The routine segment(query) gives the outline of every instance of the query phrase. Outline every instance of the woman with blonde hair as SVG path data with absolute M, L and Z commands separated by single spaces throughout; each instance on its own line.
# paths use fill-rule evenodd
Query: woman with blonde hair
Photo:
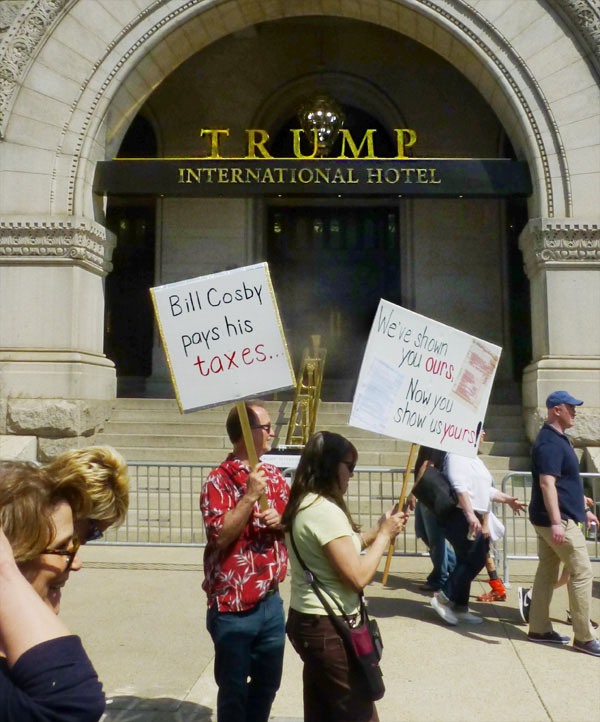
M 79 638 L 72 634 L 57 616 L 63 588 L 71 572 L 82 568 L 78 553 L 79 545 L 73 523 L 74 515 L 85 518 L 91 503 L 80 481 L 65 482 L 59 487 L 43 468 L 31 462 L 0 461 L 0 722 L 97 722 L 104 710 L 104 696 L 101 685 Z
M 59 487 L 81 482 L 89 498 L 90 506 L 89 513 L 85 519 L 76 521 L 77 532 L 82 543 L 99 539 L 109 526 L 122 524 L 126 516 L 129 502 L 129 486 L 127 465 L 122 455 L 110 446 L 92 446 L 65 452 L 43 467 L 54 480 Z

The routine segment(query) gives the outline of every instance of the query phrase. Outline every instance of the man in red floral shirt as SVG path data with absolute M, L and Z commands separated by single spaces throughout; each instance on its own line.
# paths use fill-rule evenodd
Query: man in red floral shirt
M 251 471 L 238 412 L 235 406 L 228 415 L 226 429 L 234 448 L 225 461 L 207 477 L 201 493 L 201 509 L 207 533 L 207 544 L 204 556 L 204 588 L 208 597 L 207 627 L 215 646 L 215 678 L 218 686 L 217 709 L 218 722 L 267 722 L 272 704 L 281 680 L 285 634 L 285 619 L 278 585 L 284 580 L 287 568 L 287 553 L 280 528 L 280 519 L 289 498 L 288 484 L 276 466 L 260 463 Z M 261 405 L 250 401 L 246 406 L 257 457 L 269 451 L 274 434 L 268 413 Z M 269 507 L 262 512 L 258 501 L 264 493 Z

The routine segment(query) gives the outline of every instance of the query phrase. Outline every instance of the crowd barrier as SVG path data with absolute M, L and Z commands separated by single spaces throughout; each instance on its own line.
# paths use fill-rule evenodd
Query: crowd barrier
M 524 560 L 537 559 L 537 537 L 526 513 L 518 516 L 513 514 L 511 509 L 506 505 L 500 505 L 499 515 L 505 527 L 505 535 L 496 545 L 496 551 L 500 562 L 499 566 L 503 571 L 503 578 L 505 586 L 510 587 L 509 560 Z M 500 489 L 511 496 L 515 496 L 529 504 L 531 496 L 532 477 L 531 472 L 511 472 L 504 477 Z M 593 499 L 593 509 L 595 514 L 600 517 L 600 473 L 582 473 L 585 495 Z M 592 561 L 600 561 L 600 545 L 599 540 L 600 530 L 596 529 L 593 535 L 584 529 L 588 542 L 588 550 Z
M 129 462 L 130 486 L 130 509 L 122 527 L 110 529 L 98 544 L 107 545 L 132 545 L 205 546 L 206 538 L 199 506 L 200 491 L 203 483 L 215 464 Z M 404 468 L 357 467 L 347 493 L 347 503 L 354 519 L 364 528 L 372 527 L 384 512 L 398 501 L 402 488 Z M 515 516 L 509 506 L 503 504 L 494 506 L 505 527 L 505 535 L 495 546 L 498 568 L 503 570 L 504 584 L 510 587 L 509 560 L 537 559 L 537 544 L 535 532 L 528 520 L 527 513 Z M 503 477 L 501 489 L 512 496 L 517 496 L 528 504 L 531 492 L 531 472 L 512 472 Z M 414 535 L 414 519 L 412 516 L 405 530 L 396 541 L 395 554 L 407 556 L 427 555 L 427 547 Z M 600 474 L 583 473 L 586 495 L 593 498 L 596 514 L 600 516 Z M 589 544 L 590 556 L 595 561 L 600 561 L 599 530 Z M 282 470 L 290 482 L 293 475 L 293 469 Z
M 215 464 L 198 463 L 128 462 L 130 481 L 130 505 L 126 519 L 121 527 L 109 529 L 102 540 L 96 543 L 106 545 L 138 545 L 205 546 L 206 540 L 199 504 L 200 493 L 202 485 Z M 401 492 L 404 470 L 399 468 L 357 467 L 347 495 L 347 502 L 354 519 L 365 528 L 374 525 L 382 514 L 397 502 Z M 396 545 L 396 553 L 414 555 L 427 554 L 426 546 L 414 539 L 410 525 Z M 291 483 L 294 469 L 281 469 Z

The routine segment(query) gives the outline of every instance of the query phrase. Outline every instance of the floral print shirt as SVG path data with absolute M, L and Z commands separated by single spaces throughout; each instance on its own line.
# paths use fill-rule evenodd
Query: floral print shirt
M 255 502 L 254 512 L 237 540 L 226 549 L 219 550 L 214 543 L 222 527 L 225 514 L 235 507 L 246 491 L 246 483 L 249 473 L 249 468 L 231 455 L 220 466 L 209 474 L 202 488 L 200 504 L 207 535 L 207 544 L 204 555 L 204 575 L 203 589 L 207 592 L 209 608 L 216 604 L 218 612 L 238 612 L 250 609 L 266 596 L 268 591 L 284 580 L 287 569 L 288 558 L 282 532 L 270 529 L 254 514 L 260 511 L 259 501 Z M 261 464 L 268 480 L 266 494 L 269 506 L 275 508 L 279 514 L 283 514 L 289 497 L 289 487 L 278 468 L 269 464 Z

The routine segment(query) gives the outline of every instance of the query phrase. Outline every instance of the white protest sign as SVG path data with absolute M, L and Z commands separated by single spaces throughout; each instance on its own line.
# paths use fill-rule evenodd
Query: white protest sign
M 478 435 L 483 423 L 496 370 L 502 348 L 381 299 L 366 347 L 353 403 L 349 425 L 397 438 L 470 457 L 476 456 Z
M 186 412 L 273 392 L 294 386 L 295 380 L 267 265 L 262 263 L 255 265 L 169 284 L 150 289 L 177 398 L 181 411 Z

